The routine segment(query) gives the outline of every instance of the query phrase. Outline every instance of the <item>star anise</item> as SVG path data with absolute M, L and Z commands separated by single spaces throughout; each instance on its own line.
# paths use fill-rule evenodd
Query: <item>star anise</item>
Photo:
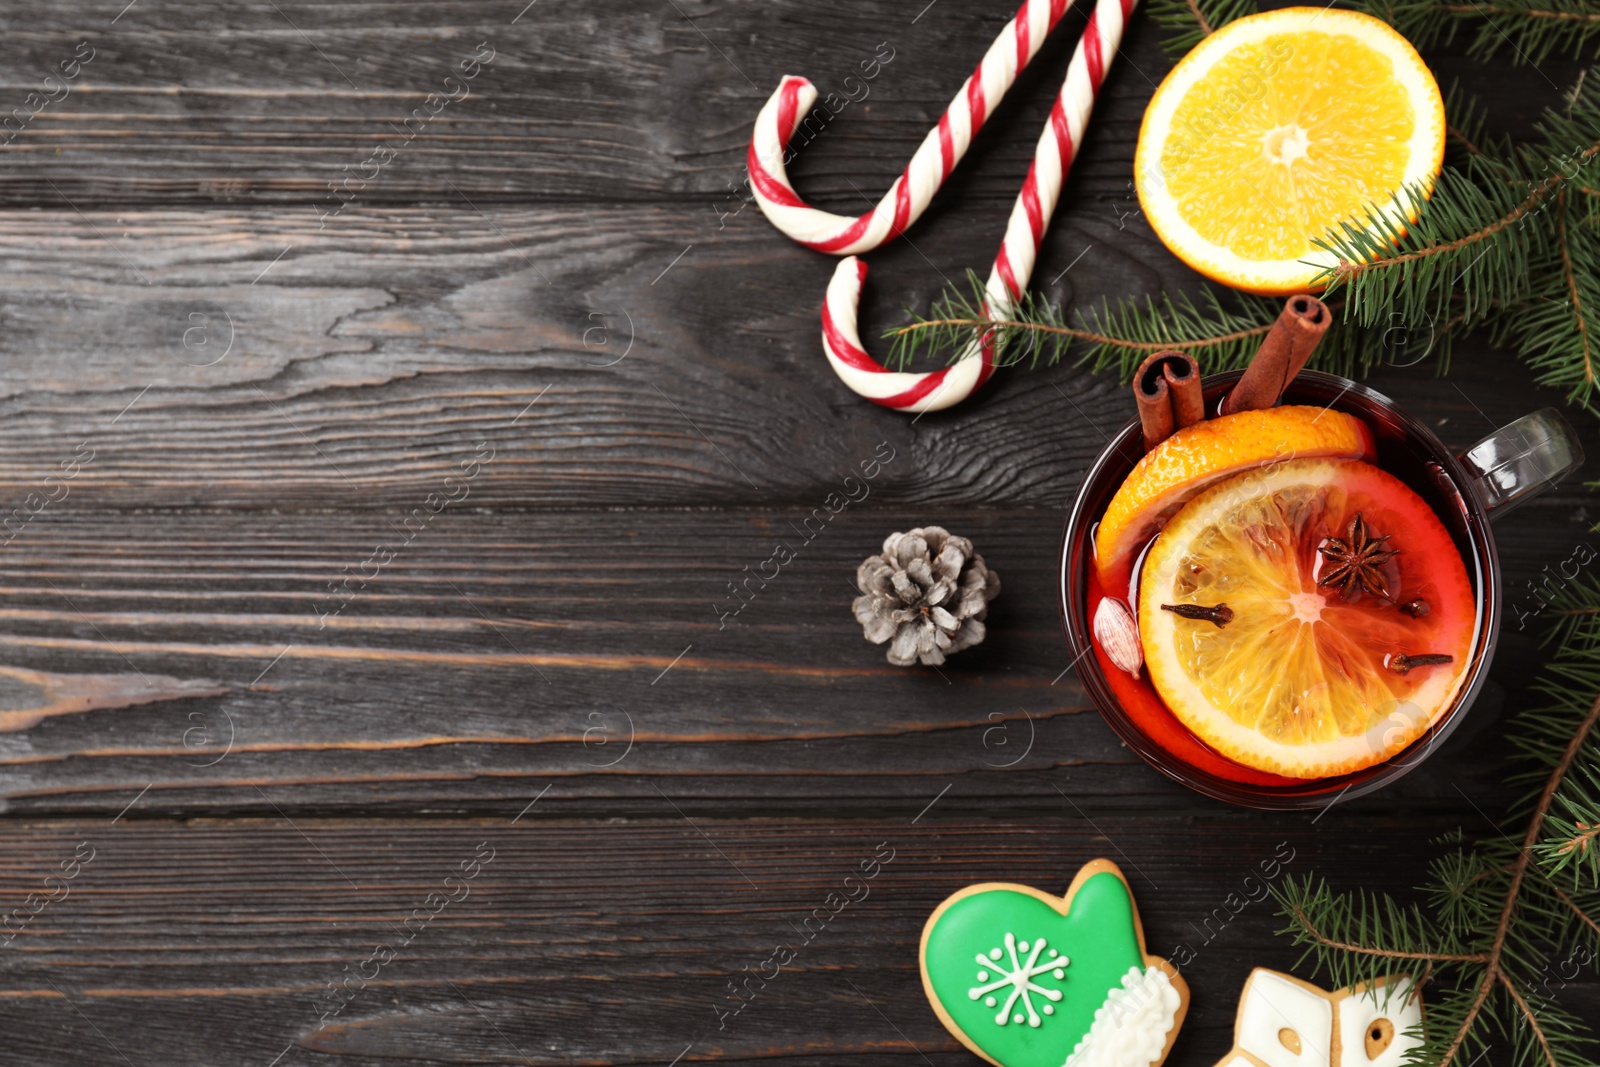
M 1327 537 L 1318 549 L 1331 568 L 1318 579 L 1318 586 L 1339 586 L 1346 600 L 1359 591 L 1391 600 L 1381 569 L 1384 564 L 1398 555 L 1398 551 L 1382 547 L 1390 535 L 1374 538 L 1361 513 L 1357 513 L 1348 525 L 1345 539 Z

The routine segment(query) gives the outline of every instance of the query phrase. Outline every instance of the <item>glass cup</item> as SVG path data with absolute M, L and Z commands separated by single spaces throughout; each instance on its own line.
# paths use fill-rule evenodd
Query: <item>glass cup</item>
M 1331 407 L 1362 418 L 1375 432 L 1379 466 L 1396 475 L 1428 502 L 1452 536 L 1474 587 L 1478 613 L 1471 661 L 1457 699 L 1413 745 L 1391 759 L 1353 773 L 1286 786 L 1264 786 L 1222 778 L 1165 749 L 1148 737 L 1121 705 L 1091 652 L 1092 630 L 1086 606 L 1094 529 L 1110 500 L 1144 451 L 1140 423 L 1134 419 L 1117 435 L 1091 466 L 1066 526 L 1062 554 L 1061 603 L 1067 642 L 1083 687 L 1103 717 L 1124 742 L 1157 770 L 1203 794 L 1246 807 L 1283 810 L 1318 807 L 1369 793 L 1403 776 L 1432 754 L 1459 724 L 1483 685 L 1496 643 L 1502 614 L 1500 565 L 1490 524 L 1581 466 L 1583 454 L 1574 430 L 1556 410 L 1547 408 L 1515 420 L 1460 454 L 1453 453 L 1428 428 L 1375 390 L 1338 376 L 1310 371 L 1299 374 L 1281 399 L 1286 403 Z M 1206 410 L 1214 418 L 1219 402 L 1241 375 L 1230 371 L 1204 379 Z

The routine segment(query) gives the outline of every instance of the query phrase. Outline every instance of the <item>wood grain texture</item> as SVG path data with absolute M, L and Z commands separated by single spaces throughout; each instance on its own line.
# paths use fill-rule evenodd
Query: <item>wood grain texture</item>
M 1014 821 L 952 818 L 938 807 L 915 822 L 863 812 L 853 820 L 616 822 L 598 839 L 592 823 L 550 819 L 541 802 L 514 824 L 518 805 L 477 821 L 323 822 L 279 818 L 179 826 L 132 821 L 10 825 L 0 833 L 0 901 L 20 900 L 66 857 L 93 854 L 64 897 L 42 909 L 0 955 L 0 1010 L 12 1054 L 56 1063 L 64 1050 L 81 1062 L 244 1063 L 350 1063 L 646 1064 L 785 1061 L 809 1065 L 929 1061 L 948 1067 L 972 1062 L 927 1009 L 917 976 L 916 945 L 925 916 L 949 893 L 976 880 L 1009 880 L 1060 891 L 1083 861 L 1111 855 L 1133 885 L 1152 952 L 1192 949 L 1193 1007 L 1170 1063 L 1211 1064 L 1229 1047 L 1236 997 L 1251 965 L 1293 966 L 1295 951 L 1274 936 L 1269 903 L 1237 903 L 1273 870 L 1277 879 L 1323 869 L 1341 886 L 1403 891 L 1421 875 L 1421 857 L 1393 849 L 1393 835 L 1444 826 L 1427 817 L 1404 828 L 1383 814 L 1272 826 L 1232 815 L 1201 836 L 1190 818 L 1052 810 Z M 797 959 L 765 984 L 748 977 L 782 944 L 797 948 Z M 1600 1008 L 1600 988 L 1574 983 L 1575 1002 Z M 854 871 L 853 904 L 829 903 Z
M 495 457 L 471 483 L 473 505 L 531 507 L 817 505 L 884 440 L 902 457 L 886 471 L 879 498 L 922 504 L 1065 507 L 1087 462 L 1133 413 L 1133 402 L 1111 377 L 1069 367 L 1003 373 L 980 402 L 916 421 L 862 403 L 836 379 L 818 348 L 818 309 L 830 262 L 778 238 L 753 214 L 718 235 L 684 207 L 612 207 L 355 213 L 319 232 L 312 217 L 268 212 L 0 213 L 0 354 L 9 370 L 0 392 L 0 493 L 17 503 L 80 453 L 67 502 L 139 507 L 413 508 L 486 441 Z M 1467 446 L 1498 425 L 1560 396 L 1535 389 L 1506 354 L 1464 343 L 1446 385 L 1428 364 L 1380 368 L 1371 382 L 1426 418 L 1451 445 Z M 1045 291 L 1083 306 L 1187 283 L 1151 237 L 1121 238 L 1114 222 L 1083 209 L 1068 210 L 1044 244 Z M 905 243 L 875 256 L 864 336 L 903 321 L 899 298 L 926 303 L 971 260 L 972 230 L 944 225 L 914 247 Z M 1591 451 L 1600 455 L 1600 435 L 1584 424 Z
M 0 557 L 0 663 L 33 670 L 116 672 L 218 680 L 226 694 L 64 717 L 0 738 L 0 781 L 12 813 L 114 815 L 139 794 L 133 815 L 377 810 L 482 813 L 551 784 L 550 808 L 599 816 L 658 811 L 663 793 L 695 814 L 808 812 L 843 816 L 863 803 L 913 810 L 949 784 L 949 806 L 1021 816 L 1043 797 L 1115 797 L 1132 808 L 1217 810 L 1149 771 L 1106 728 L 1078 690 L 1060 630 L 1055 562 L 1063 515 L 1047 509 L 916 512 L 866 507 L 844 511 L 806 542 L 795 531 L 806 515 L 784 507 L 758 511 L 508 513 L 446 510 L 407 545 L 382 514 L 216 512 L 68 514 L 39 520 Z M 986 644 L 938 669 L 894 669 L 863 637 L 849 610 L 853 568 L 886 534 L 935 517 L 972 539 L 1003 581 Z M 1486 694 L 1449 751 L 1384 796 L 1467 813 L 1459 788 L 1487 806 L 1504 802 L 1498 732 L 1506 692 L 1522 703 L 1536 655 L 1533 618 L 1524 632 L 1508 625 Z M 1534 505 L 1514 518 L 1519 555 L 1509 557 L 1512 587 L 1569 556 L 1587 528 L 1559 508 Z M 781 538 L 799 553 L 770 583 L 737 598 L 727 590 L 770 556 Z M 328 591 L 387 543 L 397 555 L 345 598 Z
M 206 0 L 153 4 L 106 0 L 61 7 L 25 4 L 0 14 L 6 69 L 0 83 L 0 115 L 28 104 L 28 93 L 60 95 L 42 82 L 85 41 L 95 50 L 66 95 L 42 108 L 2 151 L 10 165 L 0 174 L 0 204 L 320 203 L 332 208 L 329 182 L 340 182 L 385 142 L 398 147 L 395 158 L 361 189 L 360 202 L 683 201 L 711 226 L 737 207 L 753 115 L 785 74 L 806 75 L 823 93 L 854 99 L 801 153 L 793 171 L 802 192 L 829 210 L 860 211 L 863 196 L 881 196 L 1013 12 L 1016 4 L 775 3 L 703 0 L 652 6 L 618 0 L 427 0 L 218 6 Z M 1020 186 L 1084 14 L 1071 13 L 990 121 L 949 183 L 950 200 L 985 202 L 997 225 Z M 1134 140 L 1145 104 L 1169 62 L 1148 19 L 1133 22 L 1098 106 L 1085 151 L 1072 170 L 1072 195 L 1120 199 L 1128 190 Z M 1496 128 L 1523 130 L 1580 65 L 1544 59 L 1537 68 L 1497 66 Z M 471 94 L 442 108 L 420 134 L 405 139 L 403 124 L 484 41 L 496 55 L 466 87 Z M 1458 57 L 1437 57 L 1439 75 L 1476 84 L 1483 68 Z M 895 58 L 864 80 L 861 65 L 887 44 Z
M 830 93 L 885 41 L 896 54 L 793 166 L 801 192 L 835 211 L 857 211 L 888 185 L 1010 13 L 1011 4 L 492 1 L 222 4 L 101 0 L 0 10 L 0 117 L 86 40 L 95 55 L 0 153 L 0 678 L 0 1064 L 448 1065 L 973 1064 L 922 1003 L 914 949 L 923 918 L 952 889 L 988 878 L 1061 889 L 1082 861 L 1110 855 L 1133 879 L 1153 949 L 1192 943 L 1194 1006 L 1171 1067 L 1209 1067 L 1223 1050 L 1248 967 L 1296 963 L 1264 903 L 1229 918 L 1223 901 L 1283 842 L 1296 851 L 1290 872 L 1407 894 L 1447 830 L 1489 834 L 1507 803 L 1505 717 L 1531 701 L 1544 611 L 1532 583 L 1591 539 L 1590 491 L 1567 485 L 1497 525 L 1512 610 L 1479 705 L 1437 758 L 1383 794 L 1299 816 L 1244 812 L 1198 798 L 1142 765 L 1087 706 L 1064 651 L 1055 592 L 1060 530 L 1086 465 L 1134 409 L 1116 382 L 1075 367 L 1002 373 L 977 402 L 913 421 L 863 404 L 838 383 L 819 352 L 817 312 L 832 262 L 782 240 L 739 194 L 753 114 L 783 73 L 805 74 Z M 1040 257 L 1038 291 L 1070 305 L 1195 288 L 1138 217 L 1128 177 L 1142 107 L 1168 64 L 1144 19 L 1135 21 Z M 872 255 L 862 334 L 872 340 L 993 253 L 1083 13 L 1043 51 L 909 238 Z M 1004 582 L 985 644 L 936 671 L 892 669 L 849 615 L 853 568 L 892 531 L 935 521 L 971 537 Z M 1459 448 L 1555 397 L 1504 353 L 1467 342 L 1442 382 L 1431 365 L 1380 368 L 1372 380 Z M 744 1011 L 729 994 L 883 841 L 896 858 Z M 342 208 L 330 188 L 387 141 L 482 41 L 495 57 Z M 1495 126 L 1523 130 L 1576 66 L 1494 67 Z M 863 500 L 823 524 L 815 512 L 880 448 L 892 451 Z M 431 921 L 417 914 L 483 842 L 494 856 Z M 799 555 L 743 605 L 730 594 L 785 538 Z M 330 995 L 387 943 L 401 946 L 336 1014 Z M 1575 1009 L 1600 1012 L 1594 984 L 1572 984 Z M 1575 414 L 1591 455 L 1600 455 L 1598 424 Z M 1484 69 L 1441 55 L 1442 77 Z
M 0 666 L 0 732 L 24 731 L 51 717 L 125 708 L 178 700 L 224 696 L 228 689 L 200 680 L 181 680 L 132 672 L 116 674 L 61 674 Z
M 1013 11 L 935 4 L 921 15 L 904 5 L 695 3 L 653 6 L 620 0 L 265 4 L 220 10 L 210 3 L 88 4 L 57 12 L 41 8 L 11 16 L 6 94 L 17 106 L 87 40 L 95 54 L 4 150 L 15 164 L 0 182 L 0 196 L 14 203 L 315 202 L 385 142 L 398 148 L 394 160 L 361 189 L 360 198 L 370 204 L 447 200 L 586 202 L 592 199 L 690 201 L 713 224 L 742 182 L 745 149 L 755 111 L 790 72 L 808 76 L 825 93 L 853 99 L 797 172 L 808 194 L 839 209 L 888 186 Z M 1049 42 L 984 133 L 975 152 L 984 162 L 955 179 L 965 195 L 1004 201 L 1013 197 L 1060 83 L 1073 43 L 1065 34 Z M 1161 69 L 1162 59 L 1154 34 L 1137 28 L 1127 71 L 1102 116 L 1102 135 L 1129 146 L 1150 86 L 1132 68 Z M 404 125 L 432 92 L 461 94 L 443 83 L 462 59 L 487 42 L 494 57 L 464 86 L 469 94 L 442 108 L 409 137 Z M 1121 152 L 1081 167 L 1080 178 L 1118 191 L 1126 180 Z M 861 63 L 883 53 L 893 58 L 863 81 Z

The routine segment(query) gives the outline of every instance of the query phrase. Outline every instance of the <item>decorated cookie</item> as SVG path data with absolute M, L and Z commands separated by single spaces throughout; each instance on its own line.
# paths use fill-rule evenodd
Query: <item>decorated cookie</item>
M 1370 990 L 1346 988 L 1330 993 L 1285 974 L 1259 968 L 1250 973 L 1241 996 L 1236 1022 L 1234 1047 L 1216 1067 L 1398 1067 L 1421 1042 L 1419 1031 L 1422 1015 L 1420 993 L 1414 991 L 1408 977 L 1394 978 L 1392 990 L 1382 981 Z
M 1097 859 L 1082 867 L 1063 898 L 1017 884 L 985 883 L 967 887 L 945 900 L 931 915 L 924 928 L 919 956 L 924 988 L 942 1023 L 967 1047 L 998 1067 L 1154 1067 L 1166 1058 L 1189 1006 L 1187 985 L 1168 961 L 1145 953 L 1142 927 L 1127 881 L 1114 863 Z

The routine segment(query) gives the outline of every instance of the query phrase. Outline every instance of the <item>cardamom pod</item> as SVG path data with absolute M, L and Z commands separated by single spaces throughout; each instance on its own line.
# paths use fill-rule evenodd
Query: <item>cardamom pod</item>
M 1119 599 L 1106 597 L 1101 599 L 1096 609 L 1092 625 L 1095 640 L 1110 661 L 1137 680 L 1143 663 L 1142 651 L 1136 622 L 1127 604 Z

